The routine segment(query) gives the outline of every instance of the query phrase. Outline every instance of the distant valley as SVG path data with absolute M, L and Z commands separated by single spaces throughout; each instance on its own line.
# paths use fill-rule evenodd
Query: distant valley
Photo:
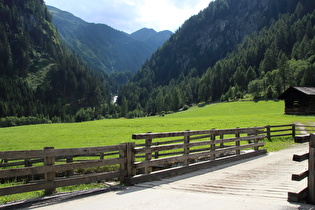
M 88 23 L 70 13 L 58 9 L 47 5 L 49 11 L 53 16 L 53 20 L 52 22 L 58 31 L 63 41 L 94 69 L 111 74 L 119 72 L 124 72 L 128 71 L 133 73 L 137 71 L 152 54 L 169 39 L 172 34 L 171 31 L 156 32 L 156 30 L 144 28 L 129 35 L 129 34 L 112 28 L 104 24 L 100 24 Z
M 47 8 L 43 0 L 24 0 L 22 1 L 2 1 L 0 7 L 0 123 L 2 127 L 54 122 L 77 122 L 108 118 L 133 118 L 154 115 L 162 115 L 188 109 L 193 105 L 198 104 L 202 106 L 208 103 L 243 100 L 266 100 L 275 99 L 289 86 L 315 86 L 315 0 L 212 0 L 208 7 L 189 19 L 173 34 L 169 31 L 158 32 L 145 28 L 130 34 L 119 31 L 103 24 L 88 23 L 67 12 L 51 7 Z M 113 104 L 113 96 L 118 100 Z

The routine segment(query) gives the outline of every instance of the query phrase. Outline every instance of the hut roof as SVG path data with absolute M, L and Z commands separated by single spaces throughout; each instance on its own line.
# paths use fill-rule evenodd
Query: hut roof
M 305 95 L 310 96 L 315 96 L 315 87 L 294 87 L 292 86 L 290 87 L 283 93 L 277 98 L 280 99 L 285 99 L 287 94 L 292 91 L 296 91 L 300 92 Z

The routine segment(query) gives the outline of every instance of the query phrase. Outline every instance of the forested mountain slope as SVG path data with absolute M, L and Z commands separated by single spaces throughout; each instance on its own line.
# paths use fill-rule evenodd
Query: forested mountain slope
M 158 33 L 154 31 L 153 34 L 149 33 L 149 39 L 136 38 L 137 36 L 130 35 L 124 32 L 116 30 L 104 24 L 100 24 L 88 23 L 69 13 L 50 6 L 48 6 L 49 11 L 53 14 L 53 23 L 56 28 L 67 45 L 77 53 L 93 68 L 103 72 L 110 73 L 130 71 L 134 73 L 141 67 L 145 60 L 149 58 L 153 52 L 165 42 L 171 35 L 165 36 L 165 33 Z M 144 31 L 146 36 L 148 36 L 145 29 Z
M 110 89 L 108 80 L 104 75 L 88 69 L 73 53 L 64 46 L 60 40 L 58 35 L 51 22 L 51 16 L 46 7 L 43 0 L 0 0 L 0 118 L 11 116 L 16 118 L 27 117 L 33 117 L 32 120 L 40 119 L 60 121 L 73 121 L 77 116 L 77 120 L 81 120 L 79 114 L 88 109 L 95 115 L 102 114 L 103 108 L 111 99 Z M 35 123 L 33 122 L 22 122 L 25 123 Z M 14 124 L 18 121 L 10 123 Z
M 144 64 L 140 70 L 121 92 L 118 100 L 125 113 L 150 113 L 155 114 L 164 111 L 175 111 L 187 104 L 206 102 L 233 100 L 240 98 L 247 94 L 251 94 L 256 98 L 274 98 L 289 85 L 313 85 L 314 65 L 314 16 L 315 0 L 217 0 L 210 3 L 209 7 L 187 20 L 177 32 Z

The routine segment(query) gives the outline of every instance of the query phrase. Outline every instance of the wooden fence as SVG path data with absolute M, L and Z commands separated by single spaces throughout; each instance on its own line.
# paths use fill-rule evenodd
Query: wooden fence
M 296 135 L 300 135 L 306 133 L 310 133 L 315 132 L 315 126 L 299 124 L 288 124 L 286 125 L 279 125 L 271 126 L 269 125 L 265 126 L 265 134 L 267 139 L 270 140 L 275 137 L 279 137 L 290 136 L 295 137 Z
M 271 140 L 271 138 L 277 137 L 290 136 L 294 137 L 296 134 L 296 125 L 294 124 L 289 124 L 287 125 L 281 125 L 271 126 L 269 125 L 265 126 L 266 131 L 265 131 L 267 139 L 270 140 Z
M 258 148 L 264 146 L 264 142 L 260 142 L 265 138 L 264 131 L 264 127 L 255 127 L 253 128 L 242 128 L 217 130 L 217 129 L 198 131 L 171 132 L 165 133 L 155 133 L 135 134 L 131 137 L 136 141 L 135 156 L 136 160 L 143 158 L 134 164 L 135 169 L 134 176 L 129 180 L 129 184 L 133 184 L 146 181 L 150 181 L 159 178 L 163 178 L 180 174 L 194 171 L 201 168 L 206 168 L 216 164 L 221 164 L 225 161 L 230 161 L 234 159 L 241 159 L 266 153 L 266 151 Z
M 55 149 L 51 147 L 47 147 L 42 150 L 14 151 L 8 151 L 0 152 L 0 159 L 2 160 L 0 174 L 0 181 L 5 182 L 12 180 L 18 185 L 0 188 L 0 196 L 39 190 L 45 190 L 45 194 L 52 194 L 57 187 L 89 183 L 112 179 L 116 179 L 128 185 L 163 177 L 176 175 L 217 164 L 264 154 L 266 150 L 259 150 L 259 147 L 263 146 L 265 142 L 260 142 L 266 137 L 262 135 L 264 127 L 256 127 L 254 128 L 243 128 L 219 130 L 192 131 L 165 133 L 156 133 L 136 134 L 132 136 L 139 144 L 136 145 L 135 142 L 111 146 L 83 148 L 63 149 Z M 115 172 L 108 169 L 109 166 L 114 166 Z M 140 139 L 144 140 L 144 144 L 141 144 Z
M 301 155 L 294 155 L 293 157 L 293 161 L 301 162 L 307 160 L 308 160 L 308 170 L 303 172 L 300 174 L 293 174 L 292 176 L 292 180 L 295 181 L 300 181 L 306 178 L 308 178 L 308 186 L 304 189 L 298 193 L 294 192 L 289 192 L 288 195 L 288 201 L 293 202 L 298 202 L 305 201 L 311 204 L 315 204 L 315 134 L 308 134 L 310 135 L 298 136 L 296 138 L 296 142 L 301 143 L 306 142 L 304 141 L 309 141 L 309 153 L 308 153 Z
M 267 153 L 264 149 L 261 150 L 258 148 L 264 146 L 264 137 L 271 138 L 279 136 L 295 136 L 297 125 L 292 124 L 288 125 L 256 127 L 252 128 L 220 129 L 222 130 L 215 129 L 199 131 L 191 131 L 160 133 L 133 134 L 134 142 L 118 145 L 99 147 L 64 149 L 45 148 L 41 150 L 17 151 L 8 151 L 0 152 L 0 182 L 7 182 L 11 180 L 18 184 L 15 186 L 0 188 L 0 196 L 25 192 L 40 190 L 45 190 L 46 194 L 50 194 L 58 187 L 88 183 L 112 179 L 120 180 L 123 183 L 130 185 L 141 182 L 173 176 L 233 161 L 252 157 Z M 309 129 L 314 128 L 310 126 Z
M 120 145 L 86 148 L 64 149 L 55 149 L 52 147 L 47 147 L 42 150 L 16 151 L 10 151 L 0 152 L 0 159 L 5 160 L 1 165 L 4 169 L 0 170 L 0 178 L 3 182 L 8 181 L 10 178 L 22 184 L 20 184 L 15 186 L 0 188 L 0 196 L 39 190 L 45 190 L 45 194 L 50 194 L 58 187 L 88 183 L 90 183 L 114 178 L 123 180 L 128 171 L 127 160 L 129 144 L 122 144 Z M 114 165 L 120 165 L 120 170 L 106 172 L 106 168 L 103 166 L 111 166 Z M 77 172 L 79 170 L 89 169 L 91 173 L 84 174 Z

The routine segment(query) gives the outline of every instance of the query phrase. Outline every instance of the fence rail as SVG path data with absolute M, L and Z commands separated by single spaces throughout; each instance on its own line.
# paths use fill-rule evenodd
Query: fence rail
M 294 137 L 296 134 L 296 128 L 295 124 L 290 124 L 286 125 L 281 125 L 271 126 L 269 125 L 265 126 L 266 131 L 265 132 L 268 140 L 271 140 L 271 138 L 276 137 L 290 136 Z
M 106 172 L 99 169 L 101 172 L 96 173 L 95 169 L 92 174 L 86 174 L 84 175 L 75 173 L 75 170 L 104 167 L 105 166 L 118 165 L 122 168 L 127 168 L 126 151 L 128 144 L 122 144 L 120 145 L 85 148 L 63 149 L 55 149 L 52 147 L 47 147 L 42 150 L 14 151 L 10 151 L 0 152 L 0 159 L 6 160 L 6 162 L 13 161 L 14 164 L 5 163 L 6 167 L 15 165 L 15 168 L 4 169 L 0 170 L 0 179 L 5 181 L 9 178 L 20 179 L 23 184 L 9 187 L 0 188 L 0 196 L 45 189 L 45 194 L 50 194 L 58 187 L 94 182 L 116 178 L 122 181 L 126 175 L 126 171 L 119 170 Z M 66 163 L 58 162 L 55 160 L 61 160 L 60 157 L 65 158 L 65 154 L 67 155 L 67 159 Z M 103 155 L 107 153 L 112 154 L 105 159 Z M 83 158 L 86 160 L 79 160 L 74 158 Z M 113 154 L 120 154 L 116 158 Z M 16 166 L 23 166 L 17 169 Z M 36 166 L 32 166 L 35 162 Z M 114 151 L 119 153 L 113 153 Z
M 159 176 L 164 177 L 169 175 L 163 173 L 167 170 L 170 173 L 174 174 L 179 173 L 184 169 L 187 173 L 196 169 L 195 163 L 202 167 L 202 163 L 208 164 L 226 158 L 239 157 L 243 155 L 247 157 L 249 153 L 256 154 L 262 154 L 267 151 L 258 148 L 264 146 L 264 142 L 260 142 L 265 138 L 264 131 L 265 127 L 255 127 L 253 128 L 217 129 L 198 131 L 169 132 L 165 133 L 153 133 L 135 134 L 131 136 L 136 142 L 135 153 L 135 157 L 137 160 L 142 159 L 134 164 L 135 168 L 135 176 L 130 181 L 132 184 L 144 181 L 148 181 L 151 177 L 147 175 L 153 172 L 155 177 Z M 169 168 L 173 168 L 171 173 Z

